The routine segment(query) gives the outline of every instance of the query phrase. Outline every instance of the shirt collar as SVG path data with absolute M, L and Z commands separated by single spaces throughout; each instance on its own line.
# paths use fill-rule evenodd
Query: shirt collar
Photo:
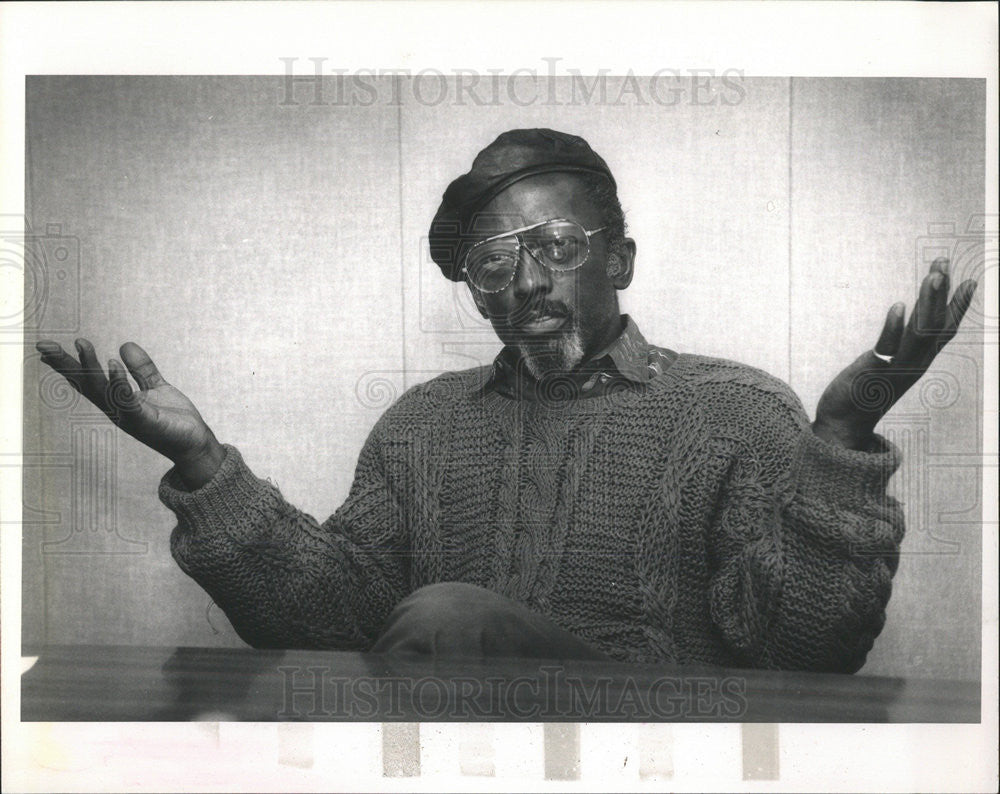
M 626 313 L 622 318 L 624 327 L 620 335 L 609 345 L 598 352 L 580 366 L 589 372 L 583 377 L 591 383 L 598 375 L 589 373 L 617 375 L 635 383 L 645 383 L 662 373 L 664 368 L 659 360 L 653 364 L 651 353 L 656 351 L 647 342 L 636 324 Z M 512 347 L 505 347 L 495 359 L 486 379 L 477 386 L 477 390 L 495 389 L 502 392 L 512 392 L 518 377 L 525 377 L 525 368 L 518 365 L 518 353 Z
M 649 366 L 649 345 L 632 318 L 627 314 L 622 316 L 625 326 L 619 337 L 607 347 L 595 354 L 588 363 L 599 363 L 603 357 L 608 357 L 620 375 L 634 382 L 641 383 L 648 381 L 654 376 L 654 372 Z

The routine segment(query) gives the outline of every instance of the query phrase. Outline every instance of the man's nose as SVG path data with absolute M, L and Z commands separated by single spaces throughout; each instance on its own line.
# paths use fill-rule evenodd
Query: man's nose
M 538 293 L 548 294 L 552 288 L 552 273 L 531 255 L 526 246 L 522 245 L 519 251 L 518 267 L 512 287 L 516 298 L 523 299 Z

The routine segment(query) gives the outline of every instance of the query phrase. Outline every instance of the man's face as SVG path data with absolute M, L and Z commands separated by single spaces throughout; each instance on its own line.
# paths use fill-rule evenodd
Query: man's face
M 615 339 L 622 329 L 616 290 L 626 287 L 631 277 L 635 245 L 630 239 L 626 242 L 625 261 L 616 263 L 618 275 L 608 275 L 607 231 L 590 236 L 590 250 L 586 262 L 579 268 L 566 272 L 553 271 L 543 265 L 522 247 L 513 281 L 499 292 L 483 293 L 470 285 L 473 297 L 483 316 L 489 319 L 500 339 L 506 344 L 518 348 L 535 377 L 550 371 L 571 369 Z M 602 215 L 589 199 L 579 178 L 569 174 L 545 174 L 521 180 L 503 191 L 481 210 L 481 217 L 490 225 L 483 238 L 553 219 L 564 219 L 576 222 L 588 231 L 603 227 Z

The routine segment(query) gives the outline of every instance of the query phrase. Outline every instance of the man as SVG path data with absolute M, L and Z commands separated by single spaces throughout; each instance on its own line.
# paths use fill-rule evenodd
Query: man
M 348 501 L 322 525 L 285 502 L 276 488 L 251 473 L 234 447 L 221 445 L 190 402 L 164 379 L 141 347 L 127 342 L 105 376 L 91 344 L 78 339 L 79 362 L 48 341 L 38 343 L 44 358 L 127 432 L 175 462 L 161 483 L 160 497 L 179 517 L 170 543 L 177 562 L 211 594 L 244 639 L 255 646 L 318 647 L 400 652 L 693 662 L 789 669 L 856 671 L 881 630 L 903 530 L 900 506 L 885 495 L 885 483 L 898 464 L 896 452 L 872 431 L 881 417 L 922 374 L 943 345 L 955 335 L 976 283 L 962 283 L 949 304 L 948 262 L 935 261 L 907 324 L 901 303 L 891 308 L 878 344 L 841 372 L 822 396 L 812 424 L 789 387 L 762 372 L 727 361 L 679 354 L 647 344 L 633 321 L 620 314 L 617 295 L 632 279 L 636 244 L 627 237 L 615 182 L 606 164 L 581 138 L 549 130 L 514 130 L 499 136 L 448 189 L 430 229 L 431 255 L 449 279 L 466 281 L 476 305 L 505 345 L 492 367 L 448 373 L 410 390 L 380 418 L 361 452 Z M 140 389 L 132 391 L 125 366 Z

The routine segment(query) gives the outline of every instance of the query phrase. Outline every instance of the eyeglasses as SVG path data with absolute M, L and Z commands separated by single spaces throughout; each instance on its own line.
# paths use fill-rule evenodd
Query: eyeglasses
M 536 262 L 555 272 L 568 272 L 579 268 L 586 262 L 589 254 L 591 236 L 605 230 L 607 226 L 588 231 L 576 222 L 563 219 L 552 219 L 490 237 L 475 244 L 465 256 L 462 268 L 468 282 L 480 292 L 489 293 L 500 292 L 512 283 L 516 274 L 522 246 Z

